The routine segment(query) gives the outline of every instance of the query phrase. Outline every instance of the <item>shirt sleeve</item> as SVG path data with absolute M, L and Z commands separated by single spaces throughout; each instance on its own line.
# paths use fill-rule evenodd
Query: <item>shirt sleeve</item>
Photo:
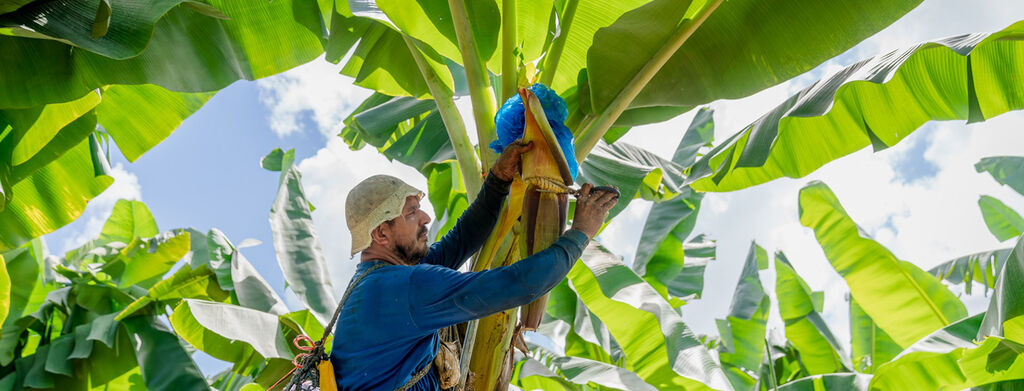
M 509 192 L 511 181 L 506 182 L 499 179 L 493 174 L 489 174 L 475 200 L 458 219 L 452 229 L 437 242 L 431 245 L 427 255 L 423 258 L 422 263 L 442 266 L 454 269 L 458 268 L 474 253 L 480 249 L 491 233 L 496 223 L 505 199 Z
M 511 265 L 477 272 L 463 272 L 435 266 L 418 266 L 410 275 L 409 303 L 412 323 L 422 331 L 427 332 L 485 316 L 529 303 L 548 292 L 562 280 L 582 253 L 589 240 L 586 235 L 576 230 L 570 230 L 548 248 Z

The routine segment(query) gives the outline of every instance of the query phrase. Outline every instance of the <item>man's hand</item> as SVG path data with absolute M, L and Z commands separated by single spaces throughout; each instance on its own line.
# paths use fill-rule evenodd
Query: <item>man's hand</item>
M 591 239 L 596 235 L 609 211 L 617 203 L 619 195 L 617 189 L 613 190 L 608 190 L 600 188 L 595 188 L 591 183 L 585 183 L 580 188 L 576 203 L 572 227 L 570 228 L 578 230 L 585 234 Z
M 521 140 L 517 140 L 507 146 L 499 157 L 494 165 L 491 169 L 491 173 L 504 182 L 508 182 L 513 180 L 521 175 L 520 162 L 521 164 L 521 154 L 531 150 L 533 146 L 532 142 L 526 143 Z

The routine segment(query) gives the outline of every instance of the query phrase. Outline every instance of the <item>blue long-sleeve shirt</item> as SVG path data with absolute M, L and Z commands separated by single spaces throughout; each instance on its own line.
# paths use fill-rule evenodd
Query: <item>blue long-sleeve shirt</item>
M 467 209 L 450 232 L 439 241 L 431 245 L 427 255 L 415 266 L 389 266 L 380 268 L 369 274 L 353 288 L 340 315 L 330 356 L 340 390 L 393 390 L 407 383 L 416 372 L 430 364 L 431 370 L 409 390 L 439 390 L 438 375 L 432 363 L 438 348 L 438 329 L 475 319 L 526 304 L 549 291 L 563 279 L 588 242 L 586 235 L 576 230 L 569 230 L 550 247 L 512 265 L 478 272 L 460 272 L 455 270 L 481 247 L 493 229 L 510 185 L 489 174 L 477 198 Z M 358 264 L 355 276 L 359 276 L 379 261 L 369 261 Z

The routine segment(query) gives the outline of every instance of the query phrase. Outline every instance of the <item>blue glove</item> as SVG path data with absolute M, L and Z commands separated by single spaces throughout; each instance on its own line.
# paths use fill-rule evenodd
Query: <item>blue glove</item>
M 568 114 L 565 101 L 552 90 L 540 83 L 535 83 L 529 89 L 540 101 L 545 114 L 568 164 L 571 175 L 574 181 L 578 172 L 578 167 L 575 157 L 572 133 L 564 124 Z M 522 137 L 525 125 L 525 108 L 520 96 L 516 93 L 506 101 L 497 112 L 495 120 L 497 139 L 488 146 L 500 155 L 506 146 Z

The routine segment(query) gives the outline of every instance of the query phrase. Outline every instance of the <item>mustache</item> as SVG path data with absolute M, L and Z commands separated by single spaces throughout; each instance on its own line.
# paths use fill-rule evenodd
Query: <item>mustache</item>
M 428 230 L 427 230 L 426 226 L 421 226 L 418 231 L 417 234 L 417 236 L 421 236 L 427 234 Z

